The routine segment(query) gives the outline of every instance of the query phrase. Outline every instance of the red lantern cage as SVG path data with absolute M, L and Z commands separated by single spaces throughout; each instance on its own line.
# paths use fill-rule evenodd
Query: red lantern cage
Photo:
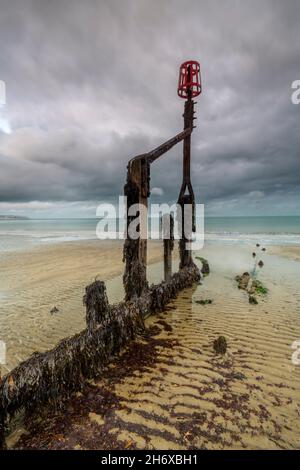
M 196 61 L 187 61 L 183 63 L 180 67 L 178 86 L 178 96 L 184 99 L 189 98 L 189 97 L 193 98 L 199 95 L 202 90 L 200 68 L 200 64 Z

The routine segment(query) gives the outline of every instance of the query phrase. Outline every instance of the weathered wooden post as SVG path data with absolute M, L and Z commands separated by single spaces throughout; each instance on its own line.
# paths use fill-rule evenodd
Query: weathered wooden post
M 87 328 L 91 331 L 101 324 L 103 326 L 110 322 L 110 308 L 107 296 L 105 283 L 102 281 L 96 281 L 90 285 L 86 286 L 86 293 L 83 299 L 83 301 L 86 307 L 86 320 Z
M 196 231 L 195 222 L 195 197 L 191 182 L 190 172 L 191 142 L 191 132 L 184 139 L 183 148 L 183 179 L 178 200 L 182 212 L 179 217 L 178 223 L 180 224 L 179 229 L 181 236 L 179 243 L 180 259 L 180 269 L 189 266 L 193 263 L 191 250 L 187 246 L 191 241 L 192 237 L 192 233 Z M 192 133 L 194 127 L 193 122 L 195 118 L 194 105 L 195 103 L 192 98 L 198 96 L 201 92 L 200 64 L 195 61 L 187 61 L 181 65 L 180 70 L 178 88 L 178 95 L 182 98 L 186 99 L 184 110 L 184 129 L 190 129 Z
M 127 172 L 127 181 L 124 190 L 124 194 L 127 199 L 127 237 L 124 246 L 124 252 L 125 270 L 123 278 L 125 291 L 125 299 L 129 300 L 135 297 L 140 297 L 148 288 L 146 273 L 147 263 L 147 229 L 148 223 L 147 212 L 149 192 L 150 166 L 146 157 L 142 158 L 137 157 L 133 159 L 128 163 Z M 135 228 L 138 235 L 138 238 L 130 231 L 130 227 Z M 137 218 L 138 213 L 138 219 L 136 225 L 132 225 Z M 131 212 L 135 207 L 140 210 Z

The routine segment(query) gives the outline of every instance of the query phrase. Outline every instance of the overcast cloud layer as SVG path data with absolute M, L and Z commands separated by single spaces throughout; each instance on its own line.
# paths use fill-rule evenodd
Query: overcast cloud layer
M 0 109 L 0 213 L 12 213 L 36 216 L 94 216 L 96 204 L 102 201 L 111 201 L 122 192 L 127 161 L 131 157 L 151 149 L 181 130 L 183 102 L 176 94 L 178 68 L 181 62 L 190 58 L 201 61 L 203 93 L 197 101 L 197 128 L 193 134 L 192 180 L 198 201 L 206 204 L 208 213 L 220 215 L 233 214 L 300 214 L 300 106 L 291 104 L 291 83 L 300 77 L 300 1 L 203 1 L 51 0 L 0 0 L 0 79 L 7 83 L 7 105 Z M 155 202 L 176 200 L 181 178 L 182 148 L 181 143 L 153 167 L 152 185 L 156 188 L 152 197 Z

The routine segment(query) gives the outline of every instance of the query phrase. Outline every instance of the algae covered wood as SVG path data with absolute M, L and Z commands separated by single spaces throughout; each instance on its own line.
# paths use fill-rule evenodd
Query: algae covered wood
M 168 282 L 150 286 L 146 293 L 132 301 L 123 302 L 110 306 L 107 302 L 107 298 L 105 284 L 97 281 L 87 287 L 84 301 L 87 311 L 87 328 L 77 335 L 63 340 L 52 350 L 42 353 L 35 353 L 5 376 L 0 384 L 0 442 L 4 448 L 4 424 L 8 417 L 12 417 L 20 409 L 30 412 L 47 403 L 57 405 L 74 391 L 79 390 L 86 379 L 98 376 L 114 355 L 120 352 L 123 347 L 138 334 L 144 331 L 144 318 L 151 313 L 163 311 L 168 303 L 183 289 L 191 286 L 200 279 L 199 270 L 195 267 L 190 267 L 175 273 Z

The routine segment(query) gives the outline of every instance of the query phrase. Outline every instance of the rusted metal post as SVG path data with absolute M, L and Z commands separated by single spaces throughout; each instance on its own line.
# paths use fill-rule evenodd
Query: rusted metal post
M 172 253 L 174 246 L 174 220 L 172 214 L 164 214 L 162 217 L 163 245 L 164 243 L 164 280 L 169 281 L 172 276 Z
M 180 257 L 180 269 L 190 265 L 193 263 L 191 250 L 187 250 L 187 243 L 190 243 L 192 234 L 195 230 L 195 198 L 190 177 L 190 166 L 191 144 L 191 133 L 185 137 L 183 147 L 183 180 L 178 200 L 178 204 L 180 205 L 182 212 L 180 219 L 178 222 L 181 223 L 181 231 L 182 235 L 179 243 Z M 193 129 L 194 111 L 194 102 L 191 97 L 191 91 L 189 91 L 187 101 L 185 102 L 184 117 L 184 129 Z

